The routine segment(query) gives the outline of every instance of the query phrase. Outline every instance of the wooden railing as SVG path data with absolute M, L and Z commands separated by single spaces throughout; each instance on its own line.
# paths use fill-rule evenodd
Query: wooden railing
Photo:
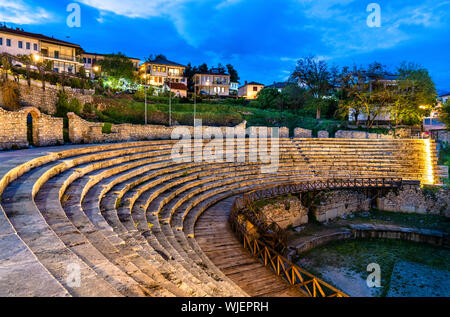
M 420 181 L 405 181 L 401 179 L 385 178 L 375 178 L 371 179 L 334 179 L 287 183 L 255 190 L 235 199 L 230 215 L 231 226 L 244 246 L 252 255 L 260 260 L 266 267 L 270 267 L 275 274 L 280 276 L 306 296 L 317 297 L 345 297 L 349 296 L 304 270 L 281 255 L 277 250 L 284 249 L 286 245 L 287 239 L 285 232 L 276 223 L 260 214 L 254 206 L 254 202 L 281 196 L 297 193 L 326 190 L 351 189 L 388 189 L 401 188 L 404 184 L 420 186 Z M 257 227 L 260 236 L 256 237 L 248 233 L 244 224 L 240 222 L 239 215 L 243 215 L 245 219 Z

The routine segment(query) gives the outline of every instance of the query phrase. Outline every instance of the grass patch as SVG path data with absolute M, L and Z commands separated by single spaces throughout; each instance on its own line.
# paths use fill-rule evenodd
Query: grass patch
M 352 221 L 359 222 L 377 224 L 390 224 L 413 228 L 436 230 L 444 232 L 450 232 L 450 219 L 444 216 L 436 215 L 426 215 L 411 213 L 402 213 L 385 211 L 373 210 L 369 213 L 357 213 Z
M 357 239 L 359 240 L 337 241 L 331 242 L 311 250 L 302 254 L 298 259 L 307 259 L 306 265 L 301 265 L 308 271 L 323 278 L 322 272 L 328 267 L 343 268 L 358 273 L 364 278 L 368 277 L 367 265 L 371 263 L 378 263 L 381 268 L 382 287 L 380 291 L 380 296 L 386 296 L 389 289 L 390 280 L 394 266 L 397 261 L 405 261 L 417 263 L 445 270 L 450 270 L 450 250 L 435 247 L 418 243 L 398 240 L 378 239 Z M 333 281 L 326 281 L 332 284 Z

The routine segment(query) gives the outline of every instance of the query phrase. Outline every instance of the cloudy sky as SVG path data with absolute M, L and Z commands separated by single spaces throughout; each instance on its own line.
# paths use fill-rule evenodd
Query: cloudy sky
M 330 65 L 361 65 L 376 61 L 381 62 L 394 70 L 401 61 L 412 61 L 428 68 L 440 91 L 450 91 L 450 0 L 233 0 L 81 0 L 77 1 L 23 0 L 0 0 L 0 20 L 10 26 L 19 26 L 28 31 L 41 33 L 80 44 L 86 51 L 104 53 L 120 51 L 130 56 L 144 59 L 150 54 L 164 53 L 169 59 L 186 64 L 190 62 L 195 65 L 205 62 L 210 65 L 231 63 L 238 69 L 242 82 L 246 80 L 269 83 L 285 80 L 294 67 L 297 59 L 303 56 L 312 54 L 327 60 Z M 69 13 L 65 10 L 70 3 L 78 3 L 81 7 L 81 28 L 69 28 L 65 22 Z M 367 24 L 367 6 L 375 1 L 381 8 L 381 28 L 370 28 Z

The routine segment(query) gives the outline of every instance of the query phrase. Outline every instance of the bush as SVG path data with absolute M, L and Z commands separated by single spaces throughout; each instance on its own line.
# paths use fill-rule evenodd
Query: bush
M 66 117 L 68 111 L 69 105 L 68 97 L 66 93 L 62 91 L 59 91 L 57 95 L 58 99 L 56 105 L 56 116 L 59 117 Z
M 82 112 L 83 108 L 79 100 L 75 98 L 71 99 L 69 103 L 68 97 L 66 93 L 62 91 L 59 91 L 57 97 L 58 95 L 58 100 L 56 104 L 56 116 L 65 118 L 66 117 L 68 112 L 72 112 L 80 116 L 82 115 Z
M 73 77 L 71 78 L 70 79 L 70 87 L 72 88 L 79 89 L 83 88 L 82 85 L 83 87 L 81 80 L 79 78 L 75 78 Z
M 68 109 L 67 113 L 68 112 L 72 112 L 78 115 L 81 115 L 83 108 L 80 101 L 78 99 L 74 98 L 72 100 L 71 98 Z
M 20 92 L 19 87 L 17 83 L 12 81 L 6 80 L 2 85 L 3 102 L 5 106 L 6 109 L 13 111 L 18 110 L 20 107 Z
M 102 128 L 102 133 L 107 134 L 111 134 L 112 132 L 112 124 L 107 122 L 105 122 Z

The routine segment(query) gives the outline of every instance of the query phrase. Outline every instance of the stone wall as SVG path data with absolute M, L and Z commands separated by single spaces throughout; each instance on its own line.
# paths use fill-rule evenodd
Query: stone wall
M 387 135 L 374 133 L 370 133 L 362 131 L 350 131 L 340 130 L 336 132 L 335 137 L 335 138 L 350 139 L 392 139 L 395 137 L 392 135 Z
M 63 88 L 52 85 L 46 84 L 46 90 L 44 91 L 40 82 L 33 81 L 30 87 L 25 80 L 20 80 L 19 88 L 20 90 L 20 104 L 25 107 L 36 107 L 42 112 L 49 114 L 55 114 L 56 110 L 57 92 Z M 82 94 L 80 90 L 67 87 L 64 88 L 69 98 L 69 100 L 75 98 L 79 100 L 82 105 L 93 102 L 93 91 L 85 90 L 85 94 Z M 4 106 L 2 93 L 0 89 L 0 106 Z
M 389 192 L 386 196 L 377 199 L 377 208 L 381 210 L 396 212 L 402 212 L 426 214 L 439 214 L 447 216 L 445 217 L 450 217 L 450 193 L 448 189 L 440 188 L 426 187 L 423 189 L 413 186 L 404 186 L 404 188 L 396 193 L 395 191 Z
M 283 229 L 285 229 L 290 226 L 297 227 L 303 224 L 308 223 L 308 209 L 303 206 L 300 200 L 296 197 L 290 196 L 292 197 L 283 197 L 276 200 L 275 202 L 267 204 L 263 206 L 259 209 L 259 212 L 268 219 L 275 222 Z
M 311 209 L 314 214 L 317 221 L 324 222 L 340 217 L 346 216 L 357 212 L 368 211 L 370 210 L 370 200 L 363 194 L 349 190 L 336 190 L 338 191 L 325 192 L 321 192 L 315 197 L 315 201 L 311 207 Z
M 35 146 L 46 146 L 60 144 L 64 144 L 63 135 L 63 118 L 55 118 L 41 113 L 37 108 L 31 107 L 27 107 L 17 111 L 7 111 L 1 108 L 0 109 L 0 149 L 22 148 L 30 145 L 28 141 L 27 134 L 28 129 L 27 122 L 28 115 L 31 114 L 32 120 L 32 131 L 31 131 L 33 142 Z
M 436 130 L 431 132 L 432 138 L 437 141 L 447 143 L 445 142 L 450 143 L 450 131 L 446 130 Z
M 146 125 L 124 124 L 112 124 L 111 129 L 111 133 L 102 133 L 102 129 L 104 123 L 89 122 L 72 113 L 68 113 L 69 123 L 69 138 L 72 143 L 103 143 L 127 141 L 150 140 L 170 140 L 172 132 L 175 128 L 184 128 L 190 131 L 192 138 L 194 135 L 194 126 L 173 126 L 171 127 L 159 125 Z M 206 131 L 206 129 L 213 128 L 219 128 L 224 138 L 226 135 L 226 127 L 214 127 L 202 126 L 203 135 Z M 240 124 L 235 128 L 243 128 L 245 131 L 246 121 Z

